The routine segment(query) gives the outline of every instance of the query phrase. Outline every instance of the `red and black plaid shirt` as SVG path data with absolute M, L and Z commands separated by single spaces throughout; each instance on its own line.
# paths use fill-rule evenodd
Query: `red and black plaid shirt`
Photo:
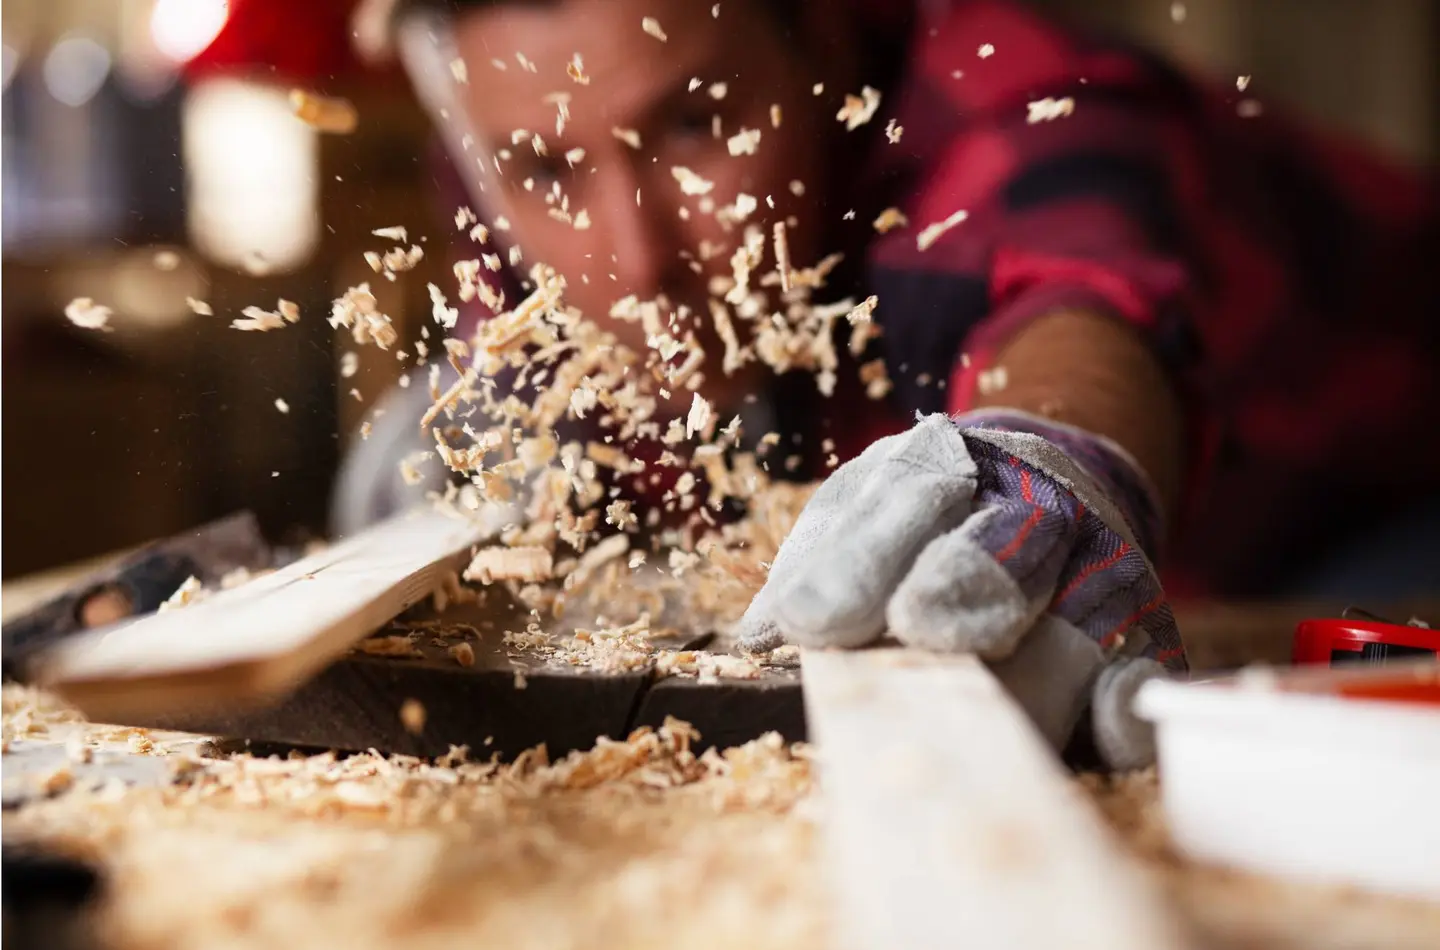
M 1139 328 L 1180 385 L 1192 419 L 1189 504 L 1168 545 L 1165 567 L 1171 594 L 1258 594 L 1273 590 L 1310 555 L 1342 542 L 1351 530 L 1440 491 L 1440 297 L 1432 270 L 1440 262 L 1435 193 L 1374 159 L 1241 104 L 1263 93 L 1196 84 L 1137 50 L 1064 31 L 1017 4 L 962 2 L 924 4 L 909 27 L 913 35 L 872 125 L 868 187 L 876 206 L 897 205 L 911 225 L 868 240 L 864 289 L 877 294 L 898 413 L 968 409 L 975 376 L 997 344 L 1027 320 L 1057 309 L 1099 310 Z M 969 216 L 923 252 L 916 247 L 918 230 L 963 209 Z M 1031 123 L 1029 102 L 1073 98 L 1073 114 Z M 879 130 L 891 116 L 904 130 L 900 143 L 889 144 Z

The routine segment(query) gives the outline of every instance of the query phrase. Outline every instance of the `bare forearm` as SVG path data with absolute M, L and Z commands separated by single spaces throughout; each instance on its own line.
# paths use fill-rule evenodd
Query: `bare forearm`
M 1006 386 L 976 398 L 976 407 L 1005 407 L 1030 412 L 1086 429 L 1114 440 L 1134 457 L 1152 481 L 1167 512 L 1172 510 L 1180 489 L 1183 459 L 1182 416 L 1178 398 L 1162 367 L 1134 330 L 1114 319 L 1090 313 L 1060 312 L 1038 319 L 1012 338 L 998 353 L 995 365 L 1006 368 Z

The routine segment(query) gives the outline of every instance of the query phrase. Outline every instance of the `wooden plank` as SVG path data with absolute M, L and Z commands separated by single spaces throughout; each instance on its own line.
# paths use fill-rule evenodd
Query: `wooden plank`
M 937 657 L 900 650 L 809 653 L 802 658 L 811 735 L 818 744 L 825 814 L 824 835 L 840 933 L 849 947 L 879 950 L 958 947 L 1121 950 L 1157 950 L 1188 945 L 1150 880 L 1127 858 L 1027 720 L 982 663 L 968 656 Z
M 97 721 L 122 721 L 181 713 L 187 710 L 269 702 L 299 686 L 346 650 L 436 589 L 447 572 L 461 568 L 471 548 L 493 528 L 426 509 L 403 514 L 265 576 L 186 607 L 81 636 L 58 647 L 40 670 L 40 681 Z

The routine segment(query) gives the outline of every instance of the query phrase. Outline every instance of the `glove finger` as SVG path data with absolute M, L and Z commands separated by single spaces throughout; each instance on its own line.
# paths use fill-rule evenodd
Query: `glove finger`
M 1013 495 L 989 488 L 985 493 L 986 505 L 954 531 L 935 540 L 921 554 L 891 600 L 887 613 L 891 632 L 904 643 L 932 650 L 972 652 L 991 660 L 1006 657 L 1035 622 L 1050 601 L 1074 539 L 1073 497 L 1066 496 L 1058 485 L 1027 469 L 1019 469 L 1020 490 Z
M 1113 769 L 1123 771 L 1147 767 L 1155 761 L 1155 737 L 1153 724 L 1139 717 L 1133 710 L 1134 699 L 1140 688 L 1151 679 L 1165 675 L 1165 669 L 1152 659 L 1125 657 L 1117 660 L 1106 667 L 1094 684 L 1092 698 L 1092 731 L 1096 747 L 1105 763 Z
M 1062 619 L 1046 612 L 1022 638 L 1011 656 L 989 664 L 997 678 L 1027 714 L 1046 741 L 1058 752 L 1064 749 L 1084 712 L 1093 684 L 1106 664 L 1104 653 L 1094 641 Z
M 1082 520 L 1075 545 L 1062 572 L 1050 610 L 1075 626 L 1106 650 L 1121 647 L 1125 636 L 1138 628 L 1145 640 L 1124 651 L 1131 655 L 1146 655 L 1175 670 L 1185 669 L 1184 653 L 1176 624 L 1158 577 L 1140 550 L 1089 513 Z
M 839 511 L 802 562 L 798 562 L 773 595 L 773 618 L 786 639 L 801 646 L 860 646 L 875 639 L 884 631 L 886 602 L 921 550 L 937 535 L 949 530 L 968 514 L 975 486 L 974 467 L 959 431 L 942 414 L 922 421 L 898 440 L 861 485 L 857 496 Z
M 766 652 L 782 644 L 785 638 L 773 613 L 777 590 L 785 587 L 808 562 L 815 548 L 828 536 L 830 527 L 847 504 L 852 504 L 876 467 L 893 449 L 904 433 L 880 439 L 868 446 L 860 455 L 841 466 L 824 481 L 807 502 L 779 549 L 767 573 L 766 580 L 737 624 L 736 633 L 741 648 L 751 652 Z

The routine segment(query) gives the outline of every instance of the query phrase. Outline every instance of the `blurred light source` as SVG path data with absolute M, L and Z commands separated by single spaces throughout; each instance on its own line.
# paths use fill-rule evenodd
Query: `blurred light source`
M 272 270 L 291 270 L 303 263 L 319 240 L 317 132 L 293 117 L 285 90 L 233 78 L 216 78 L 201 83 L 189 91 L 182 112 L 182 137 L 189 192 L 189 230 L 196 246 L 213 260 L 235 268 L 245 268 L 248 260 L 261 255 Z
M 111 67 L 111 57 L 106 49 L 90 38 L 78 35 L 69 35 L 59 40 L 52 48 L 43 63 L 43 76 L 47 90 L 58 101 L 68 106 L 79 107 L 89 101 L 103 86 Z
M 208 47 L 224 26 L 228 15 L 228 0 L 157 0 L 150 21 L 151 34 L 157 49 L 177 63 L 187 62 Z

